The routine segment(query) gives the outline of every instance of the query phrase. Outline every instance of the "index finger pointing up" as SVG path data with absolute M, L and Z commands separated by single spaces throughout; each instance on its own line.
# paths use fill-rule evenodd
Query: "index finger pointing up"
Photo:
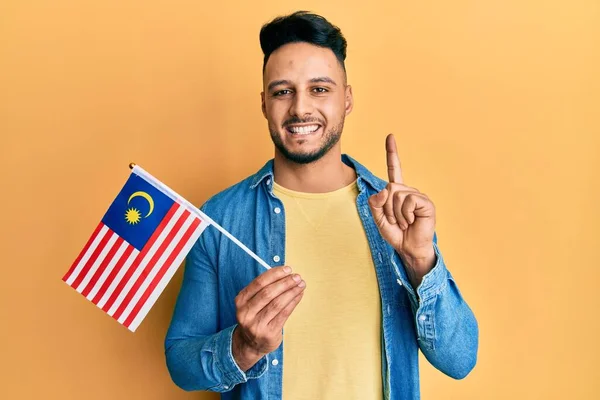
M 389 181 L 391 183 L 398 183 L 403 184 L 403 180 L 400 162 L 399 157 L 397 153 L 397 149 L 395 139 L 393 134 L 389 134 L 386 139 L 387 164 Z

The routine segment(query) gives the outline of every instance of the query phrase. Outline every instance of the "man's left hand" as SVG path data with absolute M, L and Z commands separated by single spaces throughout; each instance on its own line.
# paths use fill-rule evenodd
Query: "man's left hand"
M 373 217 L 383 238 L 394 248 L 401 258 L 406 268 L 407 273 L 414 289 L 420 285 L 422 279 L 435 265 L 436 257 L 433 245 L 433 239 L 435 227 L 435 206 L 427 196 L 416 189 L 405 185 L 403 180 L 400 162 L 394 137 L 391 133 L 386 139 L 387 162 L 389 182 L 386 188 L 369 198 L 369 203 Z

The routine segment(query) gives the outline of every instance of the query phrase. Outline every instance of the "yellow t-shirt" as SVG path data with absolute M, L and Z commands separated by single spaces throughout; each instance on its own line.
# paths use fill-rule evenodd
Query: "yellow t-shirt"
M 357 187 L 355 182 L 346 187 L 329 193 L 303 193 L 289 190 L 274 183 L 274 194 L 284 202 L 286 222 L 286 263 L 306 281 L 307 286 L 302 300 L 284 325 L 283 400 L 367 400 L 383 398 L 381 366 L 381 311 L 379 290 L 368 241 L 356 207 Z

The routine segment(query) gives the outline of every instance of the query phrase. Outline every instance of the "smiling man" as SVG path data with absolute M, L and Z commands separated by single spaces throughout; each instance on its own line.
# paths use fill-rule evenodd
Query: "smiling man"
M 435 207 L 427 195 L 404 183 L 393 135 L 386 137 L 388 180 L 379 179 L 357 161 L 342 152 L 340 140 L 346 116 L 353 110 L 353 95 L 345 72 L 346 42 L 340 30 L 321 16 L 299 12 L 273 20 L 261 28 L 260 43 L 264 54 L 262 108 L 274 146 L 274 156 L 257 173 L 208 199 L 202 209 L 274 267 L 266 271 L 216 230 L 206 230 L 188 255 L 183 282 L 165 344 L 167 365 L 174 382 L 185 390 L 207 390 L 221 392 L 224 399 L 419 399 L 418 349 L 437 369 L 456 379 L 464 378 L 476 364 L 478 345 L 478 324 L 444 262 L 435 233 Z

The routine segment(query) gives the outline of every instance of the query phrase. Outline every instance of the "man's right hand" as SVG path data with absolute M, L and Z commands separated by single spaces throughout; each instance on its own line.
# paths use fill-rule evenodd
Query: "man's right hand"
M 240 368 L 245 372 L 249 369 L 265 355 L 277 349 L 282 341 L 282 332 L 283 326 L 297 305 L 301 301 L 306 285 L 298 274 L 292 274 L 291 268 L 287 266 L 279 266 L 266 271 L 256 278 L 236 296 L 235 301 L 238 324 L 233 333 L 232 351 L 235 360 Z

